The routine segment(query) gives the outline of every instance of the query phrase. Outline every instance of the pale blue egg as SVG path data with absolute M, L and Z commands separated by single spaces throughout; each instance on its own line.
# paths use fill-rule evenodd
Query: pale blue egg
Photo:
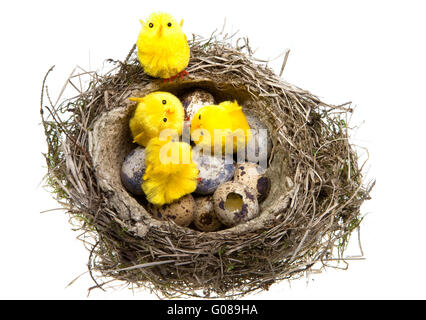
M 194 161 L 197 165 L 199 171 L 197 187 L 194 193 L 201 195 L 206 195 L 213 194 L 218 187 L 220 185 L 232 179 L 234 174 L 235 169 L 234 164 L 232 157 L 229 157 L 225 159 L 221 157 L 217 157 L 209 155 L 197 155 Z
M 143 181 L 143 177 L 145 173 L 145 148 L 139 146 L 129 153 L 126 157 L 122 165 L 121 172 L 121 180 L 125 188 L 130 192 L 136 195 L 143 195 L 144 193 L 141 187 Z

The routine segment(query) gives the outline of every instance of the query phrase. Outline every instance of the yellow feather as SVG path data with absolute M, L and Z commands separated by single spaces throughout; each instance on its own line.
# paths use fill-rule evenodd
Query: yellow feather
M 222 138 L 215 141 L 218 142 L 217 147 L 221 147 L 224 152 L 225 148 L 226 137 L 235 136 L 232 138 L 233 144 L 233 152 L 237 152 L 238 144 L 244 145 L 251 140 L 252 136 L 250 131 L 250 127 L 244 114 L 241 107 L 237 102 L 226 101 L 216 105 L 206 106 L 200 109 L 194 116 L 191 122 L 191 134 L 192 136 L 199 130 L 207 131 L 211 138 L 210 140 L 206 139 L 205 140 L 206 134 L 197 141 L 194 142 L 203 147 L 210 145 L 213 147 L 215 144 L 214 135 L 219 129 L 222 134 Z M 238 134 L 240 132 L 243 134 Z
M 148 201 L 156 205 L 161 205 L 170 203 L 180 198 L 185 195 L 194 192 L 197 185 L 198 169 L 196 165 L 192 160 L 192 150 L 189 144 L 182 142 L 162 141 L 158 138 L 151 139 L 146 148 L 146 170 L 143 179 L 142 188 Z M 161 159 L 161 151 L 163 147 L 170 147 L 171 152 L 179 155 L 174 162 L 168 164 L 166 160 L 171 159 Z
M 143 24 L 137 40 L 138 58 L 145 72 L 151 76 L 166 79 L 176 75 L 184 70 L 188 66 L 190 55 L 190 51 L 186 36 L 182 31 L 183 19 L 179 25 L 176 20 L 170 15 L 166 13 L 153 13 Z
M 174 130 L 178 136 L 182 133 L 184 118 L 184 109 L 179 99 L 170 93 L 158 91 L 149 94 L 141 98 L 128 98 L 132 101 L 136 101 L 138 103 L 133 116 L 129 122 L 130 129 L 133 137 L 133 141 L 143 146 L 147 145 L 151 138 L 158 137 L 163 130 L 168 129 Z

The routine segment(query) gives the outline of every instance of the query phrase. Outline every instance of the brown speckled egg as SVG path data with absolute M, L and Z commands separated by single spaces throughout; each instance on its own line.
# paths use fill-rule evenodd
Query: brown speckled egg
M 255 190 L 248 186 L 242 184 L 242 183 L 234 181 L 230 181 L 219 186 L 219 187 L 215 192 L 213 196 L 214 209 L 217 216 L 222 223 L 228 227 L 232 227 L 250 220 L 258 216 L 259 214 L 259 208 Z
M 266 170 L 262 167 L 255 163 L 245 162 L 247 163 L 237 164 L 236 169 L 234 175 L 234 180 L 237 181 L 254 189 L 259 202 L 265 200 L 269 192 L 270 188 L 270 179 L 266 175 Z
M 207 232 L 211 232 L 219 230 L 222 226 L 222 224 L 215 214 L 213 203 L 211 195 L 210 197 L 201 197 L 195 199 L 195 204 L 196 206 L 194 214 L 194 223 L 197 228 L 201 231 Z
M 259 152 L 266 153 L 266 159 L 269 159 L 270 154 L 272 150 L 272 142 L 271 137 L 266 125 L 255 115 L 249 111 L 245 111 L 246 118 L 249 125 L 252 131 L 253 137 L 251 141 L 247 143 L 246 152 L 246 161 L 258 162 Z M 266 136 L 264 136 L 260 130 L 266 130 Z
M 182 96 L 181 101 L 184 108 L 185 109 L 186 121 L 190 121 L 197 111 L 204 106 L 216 104 L 215 103 L 214 97 L 208 92 L 204 90 L 197 89 Z
M 192 195 L 187 195 L 172 203 L 161 206 L 156 206 L 149 203 L 148 211 L 150 211 L 154 218 L 158 220 L 172 220 L 178 225 L 186 227 L 192 223 L 194 216 L 195 205 L 195 201 Z

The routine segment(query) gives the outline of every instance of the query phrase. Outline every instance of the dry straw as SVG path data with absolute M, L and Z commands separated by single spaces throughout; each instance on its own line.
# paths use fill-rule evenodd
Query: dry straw
M 189 77 L 170 84 L 145 75 L 137 60 L 134 47 L 124 61 L 108 61 L 114 65 L 113 70 L 103 75 L 93 72 L 73 72 L 64 88 L 71 86 L 78 90 L 78 96 L 68 99 L 51 100 L 45 78 L 43 83 L 41 114 L 48 147 L 45 156 L 48 170 L 46 181 L 52 193 L 69 214 L 71 222 L 80 232 L 79 237 L 90 250 L 88 268 L 96 287 L 104 290 L 115 283 L 128 285 L 132 288 L 148 288 L 161 297 L 236 297 L 260 290 L 267 290 L 271 284 L 281 280 L 298 278 L 306 273 L 329 267 L 346 268 L 348 258 L 343 255 L 351 233 L 359 228 L 361 220 L 360 207 L 374 184 L 364 185 L 357 155 L 348 140 L 350 129 L 347 125 L 347 115 L 352 112 L 349 104 L 337 106 L 326 104 L 313 95 L 284 81 L 253 56 L 247 39 L 240 39 L 231 45 L 231 37 L 213 36 L 206 40 L 195 36 L 190 42 L 191 58 L 188 68 Z M 267 124 L 273 139 L 273 148 L 268 170 L 272 181 L 271 193 L 262 206 L 261 216 L 244 225 L 218 232 L 204 233 L 167 222 L 154 221 L 144 207 L 145 203 L 130 196 L 123 188 L 119 179 L 120 166 L 126 154 L 133 148 L 127 122 L 134 108 L 127 97 L 160 89 L 180 95 L 194 88 L 203 88 L 210 91 L 218 101 L 228 98 L 237 98 L 245 109 L 255 113 Z M 79 86 L 86 75 L 90 77 L 88 88 L 83 89 Z

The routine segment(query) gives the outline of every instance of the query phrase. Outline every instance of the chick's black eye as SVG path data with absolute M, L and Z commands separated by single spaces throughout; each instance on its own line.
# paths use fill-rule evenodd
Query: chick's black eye
M 201 120 L 201 115 L 199 115 L 198 119 Z
M 166 105 L 165 104 L 168 102 L 166 100 L 162 100 L 162 104 Z
M 167 118 L 163 118 L 163 121 L 166 122 L 167 122 Z
M 172 25 L 170 22 L 166 25 L 169 27 L 173 26 Z
M 153 28 L 154 24 L 153 26 L 153 23 L 149 23 L 149 27 L 152 28 Z

